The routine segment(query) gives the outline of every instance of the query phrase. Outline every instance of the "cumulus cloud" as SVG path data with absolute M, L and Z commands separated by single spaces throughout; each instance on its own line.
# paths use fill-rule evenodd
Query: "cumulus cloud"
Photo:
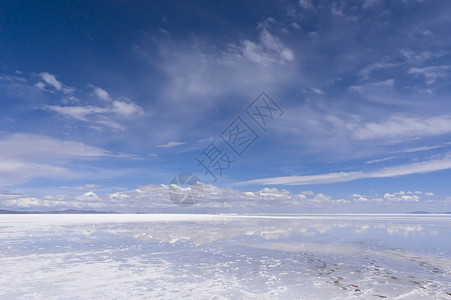
M 100 194 L 90 191 L 76 195 L 59 195 L 39 197 L 31 197 L 19 194 L 2 197 L 0 196 L 0 205 L 8 207 L 39 209 L 65 209 L 69 208 L 86 209 L 98 208 L 123 212 L 130 212 L 145 211 L 149 212 L 164 211 L 177 211 L 178 207 L 169 197 L 167 185 L 147 185 L 136 189 L 112 193 Z M 229 188 L 222 188 L 211 185 L 203 185 L 204 189 L 203 196 L 195 206 L 183 208 L 188 211 L 200 209 L 207 212 L 268 212 L 288 210 L 295 207 L 316 208 L 324 204 L 335 206 L 345 205 L 351 203 L 342 199 L 336 200 L 329 196 L 322 194 L 293 194 L 286 190 L 280 190 L 276 188 L 267 188 L 254 192 L 243 192 Z
M 384 199 L 389 201 L 392 202 L 418 202 L 420 199 L 419 195 L 413 194 L 414 195 L 409 195 L 402 191 L 401 192 L 393 193 L 394 194 L 387 193 L 383 195 Z
M 18 194 L 0 193 L 0 207 L 11 209 L 27 208 L 31 210 L 53 210 L 73 208 L 78 209 L 96 209 L 129 213 L 144 212 L 154 213 L 159 212 L 182 212 L 186 213 L 197 212 L 220 213 L 273 213 L 277 212 L 292 213 L 303 213 L 310 212 L 333 213 L 340 211 L 355 211 L 356 206 L 365 207 L 378 207 L 383 210 L 391 205 L 418 203 L 422 201 L 424 197 L 430 197 L 432 193 L 404 191 L 385 193 L 381 196 L 376 195 L 370 196 L 354 193 L 347 199 L 340 198 L 336 199 L 329 195 L 307 191 L 298 194 L 282 189 L 266 187 L 258 191 L 239 191 L 229 187 L 225 188 L 207 184 L 203 184 L 203 195 L 195 205 L 181 208 L 170 199 L 168 191 L 169 185 L 146 185 L 135 189 L 103 194 L 89 190 L 80 194 L 70 195 L 52 195 L 40 197 Z M 84 185 L 84 190 L 89 185 Z
M 369 199 L 363 195 L 357 194 L 352 194 L 351 197 L 352 197 L 354 201 L 362 202 L 366 202 L 370 200 Z

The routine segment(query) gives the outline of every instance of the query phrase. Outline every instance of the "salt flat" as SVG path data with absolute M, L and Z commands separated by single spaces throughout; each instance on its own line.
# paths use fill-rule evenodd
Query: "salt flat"
M 26 298 L 117 299 L 131 298 L 177 299 L 182 297 L 196 299 L 300 299 L 432 299 L 450 299 L 451 257 L 451 215 L 303 215 L 295 216 L 175 215 L 105 215 L 2 215 L 0 219 L 0 269 L 0 299 Z

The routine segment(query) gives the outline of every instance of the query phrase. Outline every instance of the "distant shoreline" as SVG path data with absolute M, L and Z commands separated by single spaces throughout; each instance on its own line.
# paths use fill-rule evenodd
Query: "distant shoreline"
M 204 213 L 191 213 L 171 212 L 167 213 L 155 212 L 145 212 L 123 213 L 112 211 L 81 210 L 69 209 L 58 211 L 17 211 L 0 209 L 0 214 L 13 214 L 17 215 L 36 214 L 106 214 L 129 215 L 141 215 L 146 214 L 165 215 L 207 215 L 230 216 L 276 216 L 287 217 L 294 216 L 292 217 L 301 216 L 353 216 L 366 215 L 370 216 L 372 215 L 376 216 L 391 215 L 395 216 L 410 215 L 446 215 L 451 214 L 451 212 L 436 212 L 418 211 L 402 213 L 231 213 L 210 213 L 212 212 Z

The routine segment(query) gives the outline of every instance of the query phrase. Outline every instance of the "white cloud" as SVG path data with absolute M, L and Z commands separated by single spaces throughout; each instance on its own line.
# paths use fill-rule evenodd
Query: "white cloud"
M 75 167 L 71 167 L 71 162 L 78 160 L 89 161 L 102 158 L 122 156 L 97 147 L 87 145 L 81 142 L 61 140 L 46 136 L 21 133 L 6 135 L 0 135 L 0 182 L 2 186 L 11 185 L 26 182 L 32 179 L 39 178 L 67 179 L 74 178 L 79 178 L 83 176 L 89 176 L 88 171 Z
M 427 85 L 431 85 L 435 83 L 437 79 L 444 78 L 442 77 L 447 77 L 448 74 L 451 69 L 451 65 L 438 65 L 440 66 L 436 66 L 420 67 L 421 68 L 414 67 L 410 68 L 407 73 L 416 76 L 421 76 L 424 78 L 425 82 Z
M 364 68 L 359 71 L 359 75 L 363 76 L 363 78 L 367 79 L 370 75 L 373 72 L 379 70 L 387 69 L 396 67 L 400 65 L 399 63 L 374 63 L 364 67 Z
M 339 172 L 314 175 L 294 176 L 275 177 L 271 178 L 257 179 L 236 183 L 236 185 L 247 185 L 251 184 L 272 185 L 300 185 L 323 184 L 346 182 L 362 179 L 373 178 L 387 178 L 406 175 L 426 173 L 451 169 L 451 159 L 449 157 L 441 159 L 437 159 L 384 168 L 373 171 L 369 171 Z
M 125 127 L 116 120 L 117 118 L 130 119 L 129 118 L 143 115 L 143 109 L 138 105 L 127 99 L 119 100 L 113 100 L 105 90 L 93 86 L 94 91 L 93 93 L 99 98 L 108 103 L 102 103 L 102 106 L 82 105 L 68 105 L 64 106 L 58 105 L 46 105 L 42 107 L 47 110 L 56 112 L 66 117 L 68 117 L 91 124 L 90 127 L 101 130 L 103 126 L 119 131 L 124 131 Z
M 352 194 L 351 196 L 353 199 L 353 201 L 361 202 L 365 202 L 369 201 L 369 199 L 363 195 L 357 194 Z
M 52 105 L 48 105 L 43 107 L 51 111 L 57 112 L 65 116 L 67 116 L 78 120 L 87 122 L 89 121 L 87 117 L 90 115 L 99 114 L 105 113 L 110 111 L 106 108 L 99 107 L 93 106 L 62 106 Z
M 94 94 L 99 98 L 105 101 L 111 101 L 111 99 L 108 92 L 101 88 L 93 86 L 94 90 Z
M 45 208 L 56 209 L 65 209 L 69 208 L 88 209 L 99 208 L 105 210 L 113 210 L 123 212 L 149 211 L 172 210 L 177 210 L 178 206 L 170 199 L 167 185 L 147 185 L 136 189 L 112 193 L 101 194 L 90 191 L 77 195 L 53 195 L 41 197 L 31 197 L 19 194 L 4 195 L 0 194 L 0 206 L 12 208 L 20 208 L 41 209 Z M 321 205 L 337 206 L 348 205 L 350 201 L 332 199 L 332 197 L 320 193 L 318 194 L 298 195 L 292 194 L 288 191 L 275 188 L 265 188 L 256 192 L 242 192 L 229 188 L 222 188 L 210 185 L 204 185 L 204 194 L 197 204 L 191 208 L 217 212 L 226 211 L 238 212 L 253 211 L 273 211 L 281 209 L 291 209 L 297 207 L 312 208 Z M 183 210 L 189 210 L 189 206 Z
M 44 82 L 58 90 L 61 90 L 63 85 L 55 78 L 55 76 L 50 74 L 46 72 L 43 72 L 38 75 L 44 80 Z
M 88 123 L 88 127 L 101 131 L 106 127 L 118 131 L 124 131 L 126 127 L 119 123 L 125 120 L 130 120 L 134 117 L 141 116 L 145 113 L 140 106 L 127 98 L 113 99 L 107 91 L 99 87 L 89 85 L 93 90 L 91 94 L 102 101 L 97 105 L 93 105 L 93 100 L 88 103 L 79 99 L 75 96 L 75 89 L 65 85 L 54 76 L 46 72 L 43 72 L 38 75 L 42 81 L 37 82 L 34 86 L 41 90 L 55 92 L 55 91 L 62 92 L 61 99 L 62 105 L 43 105 L 42 108 L 48 111 L 59 113 L 61 116 L 72 118 L 76 120 Z
M 41 90 L 45 90 L 45 84 L 43 82 L 39 82 L 35 84 L 35 87 Z
M 20 197 L 6 201 L 6 204 L 9 206 L 14 206 L 20 208 L 28 208 L 33 207 L 40 204 L 41 203 L 39 199 L 34 197 Z
M 378 92 L 386 90 L 391 89 L 394 87 L 395 80 L 393 79 L 388 79 L 384 81 L 366 83 L 362 85 L 354 85 L 349 87 L 348 90 L 352 92 L 364 93 L 378 91 Z
M 173 147 L 181 145 L 186 144 L 186 142 L 182 142 L 172 141 L 170 142 L 166 143 L 168 144 L 157 145 L 157 147 L 166 148 Z
M 306 10 L 309 10 L 313 8 L 313 6 L 311 0 L 299 0 L 299 5 Z
M 87 145 L 81 142 L 73 141 L 65 141 L 47 136 L 23 133 L 15 133 L 13 134 L 0 136 L 0 157 L 13 159 L 32 159 L 39 158 L 40 161 L 44 158 L 54 160 L 65 158 L 100 157 L 113 156 L 110 152 L 100 148 Z
M 90 127 L 97 130 L 102 131 L 103 129 L 102 127 L 98 127 L 92 124 L 92 123 L 97 124 L 99 124 L 117 131 L 125 131 L 126 127 L 122 125 L 115 121 L 114 121 L 107 117 L 98 117 L 97 119 L 93 120 L 90 126 Z
M 371 164 L 387 161 L 395 159 L 397 157 L 391 156 L 389 157 L 382 158 L 380 159 L 370 160 L 365 162 L 365 164 Z
M 113 112 L 123 117 L 129 118 L 127 117 L 139 115 L 143 113 L 143 111 L 141 107 L 130 101 L 128 101 L 128 102 L 115 100 L 113 103 L 112 112 Z
M 415 152 L 426 151 L 436 149 L 442 148 L 444 146 L 440 145 L 436 145 L 432 146 L 423 146 L 411 148 L 405 149 L 400 151 L 400 152 L 407 153 L 411 153 Z
M 357 211 L 356 207 L 365 208 L 370 210 L 376 205 L 384 212 L 390 204 L 399 207 L 399 203 L 416 203 L 423 202 L 423 196 L 429 196 L 433 193 L 413 192 L 404 192 L 384 193 L 382 197 L 371 197 L 360 194 L 352 194 L 349 199 L 335 199 L 329 195 L 309 191 L 298 194 L 294 194 L 286 190 L 266 187 L 259 191 L 240 191 L 230 188 L 223 188 L 211 185 L 203 184 L 204 194 L 195 205 L 190 207 L 184 207 L 182 211 L 169 197 L 167 185 L 152 185 L 142 186 L 136 189 L 102 194 L 91 190 L 75 195 L 52 195 L 40 197 L 36 197 L 20 194 L 0 194 L 0 207 L 9 209 L 18 208 L 27 208 L 36 210 L 43 209 L 50 209 L 54 210 L 71 208 L 82 209 L 97 209 L 122 212 L 168 212 L 181 211 L 185 212 L 200 211 L 217 213 L 222 212 L 234 212 L 238 213 L 253 212 L 292 212 L 315 212 L 329 213 Z M 408 212 L 410 206 L 405 206 Z
M 315 94 L 320 95 L 324 95 L 324 93 L 321 89 L 317 88 L 311 88 L 311 91 Z
M 39 82 L 35 85 L 38 89 L 45 90 L 45 88 L 49 86 L 58 91 L 61 91 L 66 94 L 74 93 L 74 89 L 71 87 L 65 86 L 64 84 L 57 80 L 55 76 L 46 72 L 42 72 L 38 75 L 43 81 L 44 82 Z
M 363 140 L 383 138 L 397 138 L 431 136 L 451 133 L 451 117 L 446 116 L 424 117 L 393 116 L 389 120 L 378 123 L 374 122 L 363 124 L 356 126 L 353 132 L 353 137 L 359 140 Z
M 265 66 L 268 66 L 274 63 L 284 64 L 293 60 L 294 59 L 294 55 L 292 50 L 284 45 L 278 38 L 274 36 L 264 27 L 261 32 L 259 37 L 260 43 L 255 43 L 248 40 L 244 40 L 242 51 L 244 57 L 252 61 Z
M 364 3 L 363 8 L 369 8 L 376 5 L 382 1 L 379 0 L 364 0 Z
M 419 202 L 420 198 L 418 195 L 407 195 L 403 192 L 402 191 L 400 192 L 391 194 L 389 193 L 384 194 L 384 199 L 390 202 Z
M 439 51 L 428 51 L 416 52 L 409 49 L 403 49 L 399 52 L 411 63 L 422 63 L 426 61 L 434 58 L 438 58 L 448 54 L 449 52 L 441 50 Z
M 298 185 L 321 184 L 343 182 L 355 180 L 360 178 L 364 178 L 364 172 L 339 172 L 337 173 L 331 173 L 315 175 L 295 176 L 274 177 L 272 178 L 257 179 L 241 182 L 235 183 L 238 185 L 259 184 L 266 185 Z
M 304 195 L 314 195 L 314 192 L 309 190 L 310 191 L 302 191 L 301 194 Z
M 77 187 L 74 189 L 78 190 L 91 189 L 95 189 L 100 187 L 100 185 L 92 184 L 86 184 L 83 186 Z
M 0 178 L 1 186 L 7 186 L 26 182 L 32 179 L 37 178 L 70 178 L 75 176 L 69 169 L 62 167 L 44 163 L 26 161 L 14 159 L 2 159 L 0 166 Z
M 219 101 L 223 101 L 225 95 L 238 95 L 251 98 L 264 87 L 270 93 L 294 80 L 295 65 L 290 64 L 294 59 L 294 52 L 269 30 L 266 25 L 260 25 L 257 39 L 244 39 L 229 43 L 224 49 L 218 49 L 218 46 L 201 40 L 188 40 L 185 44 L 178 42 L 177 46 L 166 41 L 160 44 L 160 50 L 161 56 L 156 63 L 154 56 L 147 56 L 145 52 L 140 54 L 151 60 L 151 64 L 159 66 L 168 79 L 167 84 L 164 85 L 159 98 L 166 106 L 168 102 L 174 103 L 172 110 L 176 113 L 183 111 L 184 115 L 191 113 L 199 114 L 209 109 Z
M 290 193 L 289 191 L 285 190 L 280 190 L 276 188 L 263 188 L 262 190 L 257 193 L 260 196 L 265 196 L 280 197 L 288 196 Z
M 0 74 L 0 80 L 4 81 L 13 82 L 27 82 L 27 79 L 24 78 L 19 76 L 13 75 Z M 18 74 L 20 75 L 19 72 Z
M 331 7 L 331 11 L 332 15 L 337 16 L 335 17 L 340 17 L 340 18 L 346 15 L 343 12 L 343 8 L 339 6 L 336 2 L 333 2 Z

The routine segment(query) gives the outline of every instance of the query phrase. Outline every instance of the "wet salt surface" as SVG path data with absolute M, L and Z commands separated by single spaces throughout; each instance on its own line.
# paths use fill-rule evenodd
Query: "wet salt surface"
M 119 299 L 125 298 L 168 299 L 190 298 L 197 299 L 370 299 L 451 299 L 451 215 L 401 215 L 283 216 L 149 215 L 2 215 L 0 221 L 0 299 L 24 298 Z

